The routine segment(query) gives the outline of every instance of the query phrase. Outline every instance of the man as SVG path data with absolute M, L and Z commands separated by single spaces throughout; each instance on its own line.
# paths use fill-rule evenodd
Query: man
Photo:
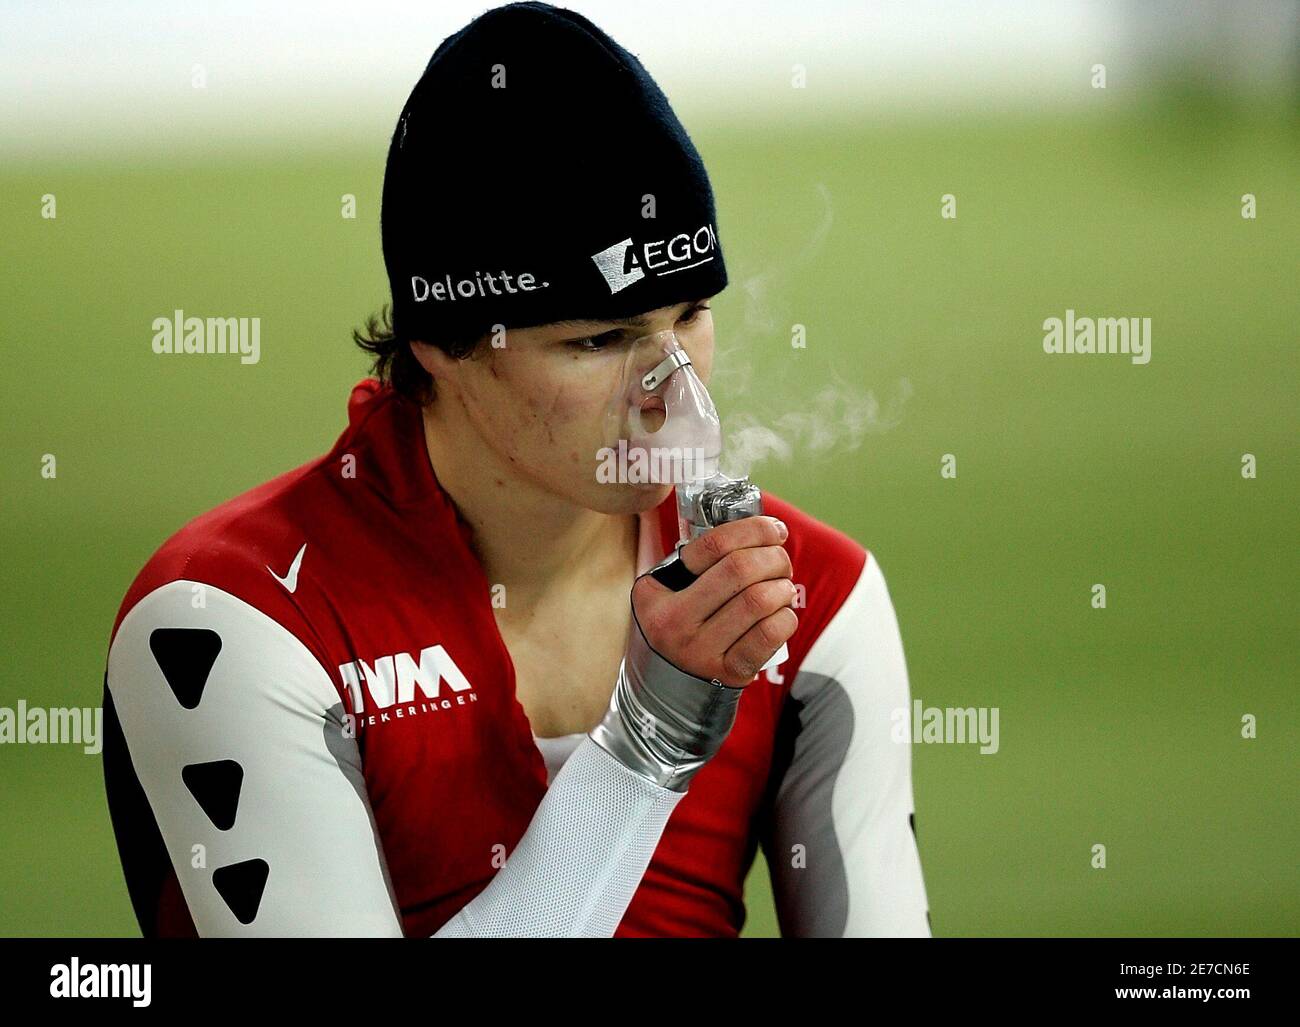
M 910 750 L 890 742 L 891 711 L 909 705 L 903 653 L 883 577 L 860 545 L 768 495 L 764 515 L 720 525 L 676 551 L 677 524 L 671 484 L 603 480 L 594 473 L 629 366 L 662 343 L 669 380 L 708 380 L 714 333 L 707 301 L 727 284 L 710 185 L 696 150 L 641 63 L 581 15 L 527 2 L 489 11 L 440 45 L 397 123 L 384 180 L 383 243 L 393 296 L 393 321 L 362 338 L 379 375 L 352 390 L 348 426 L 329 453 L 197 518 L 158 550 L 127 593 L 114 630 L 106 676 L 105 782 L 136 916 L 145 935 L 734 936 L 743 924 L 742 882 L 760 842 L 768 854 L 783 932 L 790 935 L 928 934 L 928 914 L 911 818 Z M 678 425 L 682 416 L 662 400 L 646 418 Z M 760 677 L 756 672 L 786 643 L 788 659 Z

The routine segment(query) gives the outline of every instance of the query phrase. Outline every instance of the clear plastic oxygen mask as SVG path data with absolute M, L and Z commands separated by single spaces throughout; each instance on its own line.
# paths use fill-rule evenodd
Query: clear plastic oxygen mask
M 718 415 L 705 386 L 696 373 L 690 358 L 671 329 L 638 338 L 626 351 L 620 384 L 611 399 L 607 419 L 607 442 L 617 453 L 621 481 L 636 484 L 674 484 L 702 480 L 718 473 L 721 450 L 721 430 Z
M 609 402 L 607 433 L 611 453 L 617 453 L 618 481 L 635 484 L 675 484 L 681 545 L 719 524 L 763 513 L 760 490 L 745 477 L 732 478 L 720 472 L 722 441 L 720 419 L 707 390 L 673 331 L 665 330 L 638 338 L 626 352 L 619 388 Z M 760 670 L 771 669 L 789 658 L 785 644 Z

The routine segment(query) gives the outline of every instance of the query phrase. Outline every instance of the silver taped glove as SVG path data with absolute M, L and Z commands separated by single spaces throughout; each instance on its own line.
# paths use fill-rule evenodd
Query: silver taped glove
M 719 750 L 735 720 L 742 688 L 732 688 L 715 679 L 711 681 L 685 673 L 653 650 L 644 636 L 634 610 L 628 645 L 606 715 L 588 736 L 630 770 L 670 790 L 684 792 L 695 773 Z

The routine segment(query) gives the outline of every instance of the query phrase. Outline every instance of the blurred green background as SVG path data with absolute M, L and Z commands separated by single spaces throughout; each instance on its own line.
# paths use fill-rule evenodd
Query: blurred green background
M 1300 925 L 1297 807 L 1297 323 L 1300 318 L 1300 132 L 1289 99 L 1238 105 L 1182 89 L 1125 111 L 865 118 L 757 133 L 739 121 L 687 122 L 712 177 L 732 284 L 714 303 L 719 346 L 728 351 L 714 383 L 722 416 L 807 409 L 826 382 L 873 392 L 883 405 L 910 384 L 895 425 L 849 448 L 756 469 L 762 485 L 863 541 L 881 562 L 900 618 L 914 696 L 933 706 L 998 706 L 1002 748 L 990 757 L 971 745 L 917 745 L 913 750 L 918 835 L 936 935 L 1294 935 Z M 0 705 L 96 706 L 110 628 L 125 587 L 158 544 L 192 516 L 327 449 L 344 424 L 347 390 L 366 370 L 348 332 L 387 298 L 377 234 L 383 146 L 320 146 L 202 157 L 31 158 L 0 169 L 0 237 L 4 248 L 3 661 Z M 102 790 L 101 761 L 74 746 L 0 746 L 0 934 L 135 935 Z M 261 362 L 153 355 L 149 322 L 174 310 L 262 317 Z M 1152 317 L 1153 357 L 1044 355 L 1041 322 L 1069 308 L 1082 315 Z M 777 933 L 762 857 L 749 878 L 747 936 Z M 57 194 L 58 220 L 39 218 L 42 194 Z M 341 194 L 357 195 L 357 220 L 340 218 Z M 957 220 L 939 218 L 942 194 L 957 196 Z M 1259 218 L 1241 218 L 1240 197 L 1257 195 Z M 807 349 L 790 347 L 791 324 L 807 326 Z M 940 478 L 942 454 L 957 456 L 957 479 Z M 57 480 L 40 477 L 43 453 L 57 456 Z M 1090 607 L 1092 584 L 1108 587 L 1107 609 Z M 1258 478 L 1241 478 L 1242 454 L 1256 454 Z M 1258 718 L 1258 739 L 1239 737 L 1245 713 Z M 1108 869 L 1090 868 L 1095 843 L 1107 845 Z

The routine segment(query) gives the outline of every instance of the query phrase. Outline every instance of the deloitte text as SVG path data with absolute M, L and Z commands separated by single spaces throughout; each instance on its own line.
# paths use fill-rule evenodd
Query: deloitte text
M 463 278 L 453 282 L 449 274 L 431 282 L 420 276 L 410 277 L 414 302 L 424 302 L 431 298 L 438 301 L 484 297 L 489 294 L 499 296 L 549 287 L 548 281 L 536 285 L 533 273 L 524 273 L 514 276 L 519 288 L 511 285 L 512 274 L 501 270 L 496 276 L 491 272 L 476 272 L 472 278 Z M 503 288 L 497 287 L 498 277 Z

